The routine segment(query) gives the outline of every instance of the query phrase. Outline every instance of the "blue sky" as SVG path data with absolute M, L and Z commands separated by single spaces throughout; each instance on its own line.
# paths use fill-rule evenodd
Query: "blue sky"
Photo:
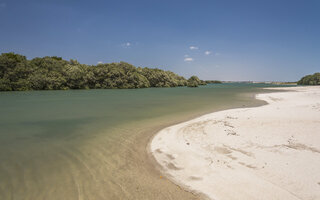
M 294 81 L 307 74 L 313 73 L 320 70 L 320 1 L 316 0 L 233 0 L 216 1 L 196 0 L 172 0 L 118 1 L 44 0 L 0 0 L 0 53 L 13 51 L 25 55 L 29 58 L 48 56 L 60 56 L 66 59 L 77 59 L 80 63 L 93 64 L 100 62 L 114 62 L 125 61 L 138 66 L 156 67 L 173 71 L 187 77 L 194 74 L 204 79 L 269 81 Z

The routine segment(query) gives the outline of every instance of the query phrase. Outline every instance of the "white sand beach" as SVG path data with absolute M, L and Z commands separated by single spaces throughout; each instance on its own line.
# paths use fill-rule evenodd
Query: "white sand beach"
M 320 86 L 309 87 L 275 88 L 289 91 L 260 94 L 255 97 L 265 101 L 269 104 L 260 107 L 232 109 L 213 113 L 179 124 L 161 130 L 153 139 L 150 145 L 151 151 L 160 166 L 163 173 L 174 182 L 190 190 L 205 194 L 209 199 L 222 200 L 295 200 L 299 199 L 308 200 L 320 200 Z

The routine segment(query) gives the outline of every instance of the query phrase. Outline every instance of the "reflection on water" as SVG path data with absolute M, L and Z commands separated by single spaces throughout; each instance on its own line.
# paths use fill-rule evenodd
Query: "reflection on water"
M 160 176 L 148 156 L 146 147 L 153 134 L 163 127 L 204 113 L 228 108 L 246 106 L 253 106 L 261 103 L 253 99 L 253 95 L 267 85 L 259 84 L 222 84 L 205 86 L 200 88 L 158 88 L 123 90 L 90 90 L 56 91 L 8 92 L 0 93 L 0 199 L 12 199 L 16 200 L 33 199 L 78 199 L 82 200 L 95 199 L 193 199 L 197 197 L 184 191 Z

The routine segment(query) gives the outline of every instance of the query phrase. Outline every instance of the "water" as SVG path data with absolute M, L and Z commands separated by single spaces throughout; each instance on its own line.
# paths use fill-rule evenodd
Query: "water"
M 0 199 L 7 200 L 70 199 L 88 200 L 113 199 L 194 199 L 198 197 L 188 193 L 161 176 L 147 151 L 147 145 L 153 134 L 164 127 L 205 113 L 228 108 L 260 105 L 262 102 L 253 99 L 255 93 L 262 91 L 262 87 L 271 86 L 263 84 L 218 84 L 205 86 L 198 88 L 157 88 L 122 90 L 87 90 L 53 91 L 9 92 L 0 92 Z

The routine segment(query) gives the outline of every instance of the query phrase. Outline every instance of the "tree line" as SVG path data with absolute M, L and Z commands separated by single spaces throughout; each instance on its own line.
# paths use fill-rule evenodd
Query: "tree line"
M 297 83 L 299 85 L 320 85 L 320 73 L 315 73 L 312 75 L 307 75 L 300 79 Z
M 56 56 L 48 57 L 50 56 L 28 60 L 25 56 L 12 53 L 2 53 L 0 56 L 0 91 L 14 91 L 37 90 L 56 90 L 79 89 L 103 89 L 120 88 L 124 89 L 135 88 L 162 87 L 173 87 L 184 86 L 195 87 L 207 84 L 196 76 L 192 76 L 188 80 L 172 72 L 159 69 L 136 67 L 126 62 L 114 63 L 91 65 L 81 64 L 76 60 L 72 60 L 68 61 Z
M 222 82 L 223 81 L 215 80 L 206 80 L 205 83 L 208 84 L 221 84 Z

